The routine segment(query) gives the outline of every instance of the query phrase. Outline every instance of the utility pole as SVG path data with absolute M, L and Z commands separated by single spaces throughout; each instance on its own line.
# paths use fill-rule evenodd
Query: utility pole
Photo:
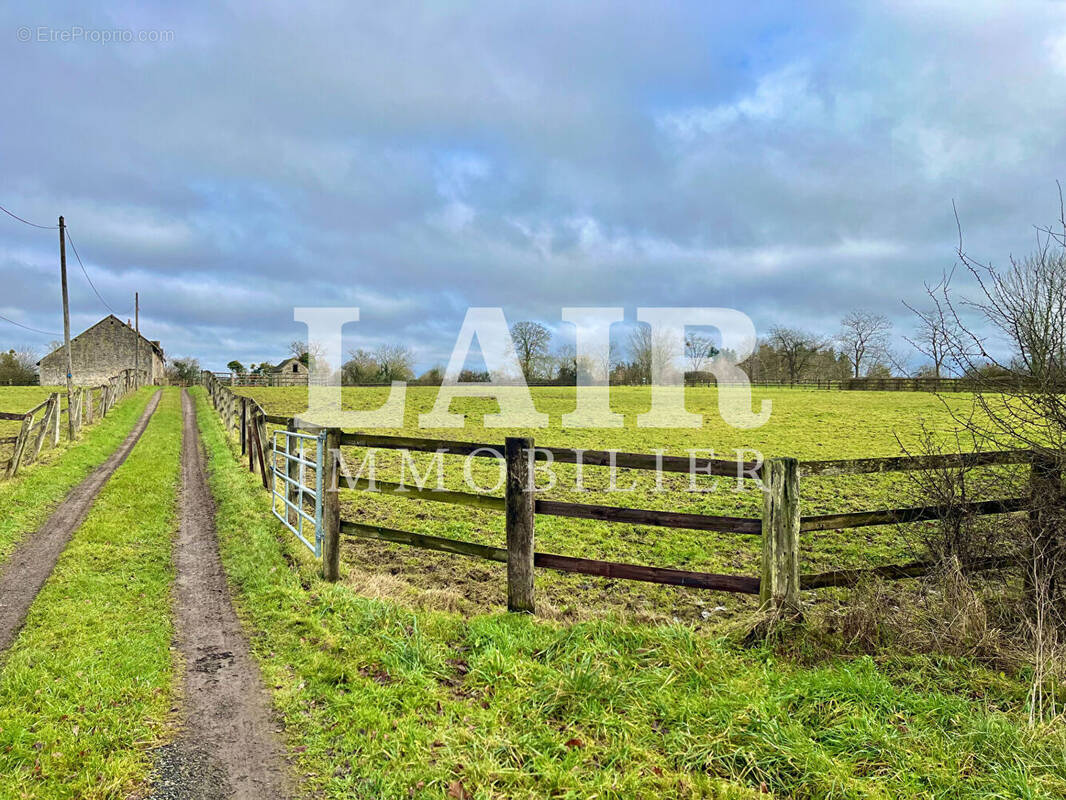
M 64 338 L 67 362 L 67 375 L 66 379 L 68 406 L 68 436 L 70 441 L 75 440 L 75 424 L 73 410 L 73 395 L 72 362 L 67 275 L 65 245 L 65 224 L 63 216 L 59 216 L 59 231 L 61 270 L 62 304 L 63 308 Z
M 138 388 L 140 384 L 139 371 L 139 355 L 140 345 L 139 322 L 139 293 L 135 292 L 135 331 L 136 335 L 135 340 L 135 362 L 134 387 Z

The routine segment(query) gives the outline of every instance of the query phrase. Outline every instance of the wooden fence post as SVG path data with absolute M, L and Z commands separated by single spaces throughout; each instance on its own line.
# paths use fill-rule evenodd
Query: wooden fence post
M 266 438 L 266 416 L 257 404 L 256 409 L 256 448 L 258 452 L 259 462 L 259 473 L 262 477 L 263 481 L 263 489 L 270 490 L 270 471 L 266 466 L 266 447 L 270 444 Z
M 14 446 L 14 450 L 8 465 L 6 477 L 11 478 L 17 474 L 25 448 L 32 420 L 32 415 L 26 415 L 23 420 L 20 432 Z
M 41 427 L 35 440 L 31 457 L 34 462 L 39 456 L 43 447 L 44 440 L 48 437 L 50 426 L 53 426 L 53 415 L 58 413 L 59 397 L 58 393 L 53 393 L 49 397 L 47 406 L 41 421 Z
M 248 444 L 248 470 L 253 473 L 255 472 L 255 459 L 254 436 L 253 430 L 254 422 L 254 407 L 250 403 L 246 416 L 246 436 Z
M 760 600 L 763 608 L 800 610 L 799 589 L 800 482 L 798 461 L 793 458 L 768 459 L 763 465 L 764 509 L 762 520 L 762 561 L 760 588 Z
M 325 470 L 323 477 L 324 495 L 322 499 L 323 517 L 323 533 L 322 572 L 324 580 L 331 581 L 339 580 L 340 541 L 340 514 L 338 469 L 335 469 L 334 453 L 339 449 L 341 432 L 338 428 L 328 428 L 323 456 L 325 463 L 318 465 L 318 469 Z
M 247 439 L 247 398 L 242 397 L 240 407 L 240 418 L 238 422 L 240 429 L 240 434 L 241 454 L 245 455 L 247 451 L 248 440 Z
M 506 539 L 508 555 L 507 560 L 508 610 L 515 612 L 535 613 L 534 588 L 534 504 L 532 457 L 533 442 L 532 438 L 506 437 L 505 444 L 506 478 L 505 493 Z
M 1036 579 L 1051 580 L 1053 575 L 1053 560 L 1055 556 L 1053 545 L 1056 534 L 1056 523 L 1060 521 L 1066 499 L 1060 466 L 1056 458 L 1049 454 L 1034 452 L 1030 476 L 1030 497 L 1029 526 L 1031 557 L 1025 576 L 1025 591 L 1027 600 L 1035 601 L 1037 588 Z
M 85 422 L 90 425 L 93 424 L 93 391 L 91 387 L 83 388 L 83 404 L 85 408 Z

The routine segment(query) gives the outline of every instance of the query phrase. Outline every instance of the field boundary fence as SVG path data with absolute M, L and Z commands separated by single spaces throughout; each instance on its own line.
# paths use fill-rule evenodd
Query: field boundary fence
M 769 388 L 794 388 L 836 391 L 866 391 L 956 393 L 999 391 L 1005 393 L 1031 390 L 1037 387 L 1037 383 L 1016 377 L 992 378 L 942 377 L 863 377 L 840 379 L 820 379 L 808 378 L 792 380 L 769 380 L 751 379 L 747 385 Z M 687 386 L 713 387 L 717 385 L 715 380 L 687 380 Z M 1058 390 L 1066 393 L 1066 384 Z
M 833 391 L 869 391 L 902 392 L 958 393 L 996 390 L 1007 392 L 1027 390 L 1034 388 L 1030 383 L 1016 377 L 1006 377 L 1000 380 L 992 378 L 942 377 L 861 377 L 840 379 L 812 378 L 773 380 L 751 378 L 746 385 L 764 388 L 788 388 Z M 209 373 L 222 384 L 232 387 L 301 387 L 309 385 L 308 373 L 267 373 L 214 371 Z M 699 377 L 686 376 L 685 385 L 692 387 L 715 387 L 719 382 L 703 372 Z M 524 384 L 530 387 L 558 387 L 575 385 L 556 381 L 530 380 Z M 391 382 L 367 382 L 358 386 L 391 388 Z M 646 385 L 642 384 L 610 384 L 615 385 Z M 1066 385 L 1061 389 L 1066 393 Z
M 18 435 L 0 438 L 0 445 L 13 445 L 12 454 L 6 461 L 0 461 L 0 472 L 6 480 L 15 477 L 21 468 L 35 463 L 47 443 L 53 448 L 59 445 L 61 427 L 60 422 L 62 415 L 70 416 L 76 437 L 83 427 L 105 417 L 118 401 L 145 381 L 138 379 L 145 371 L 135 375 L 135 370 L 127 369 L 98 386 L 75 388 L 67 408 L 62 407 L 62 392 L 54 392 L 36 406 L 25 412 L 0 412 L 0 420 L 18 421 L 22 423 Z
M 926 561 L 801 574 L 801 534 L 816 531 L 842 531 L 871 526 L 939 520 L 954 513 L 982 516 L 1025 512 L 1034 507 L 1033 497 L 1056 491 L 1048 481 L 1062 485 L 1055 459 L 1027 450 L 905 457 L 805 461 L 786 457 L 753 462 L 536 446 L 533 438 L 509 437 L 502 443 L 485 443 L 349 432 L 334 428 L 313 429 L 322 440 L 325 464 L 318 458 L 315 469 L 330 483 L 321 494 L 321 550 L 324 578 L 337 580 L 342 537 L 369 539 L 507 564 L 508 608 L 533 612 L 536 568 L 597 576 L 755 595 L 768 607 L 799 607 L 800 591 L 853 585 L 871 575 L 889 579 L 917 578 L 931 573 L 937 565 Z M 504 513 L 507 546 L 500 547 L 373 525 L 340 517 L 337 469 L 330 469 L 341 446 L 427 452 L 502 460 L 505 466 L 504 496 L 421 488 L 380 480 L 354 479 L 348 488 L 387 493 L 410 499 L 466 506 Z M 704 531 L 761 539 L 759 575 L 721 574 L 598 560 L 535 551 L 535 517 L 551 516 Z M 761 517 L 732 517 L 537 499 L 531 474 L 537 460 L 602 467 L 721 476 L 762 482 L 763 504 Z M 816 515 L 801 515 L 802 482 L 804 478 L 1020 464 L 1031 466 L 1030 489 L 1028 496 L 974 502 L 958 506 L 935 505 Z M 267 414 L 254 399 L 238 395 L 207 372 L 203 374 L 205 387 L 227 430 L 237 435 L 249 469 L 260 474 L 265 490 L 277 491 L 270 478 L 280 457 L 290 471 L 294 462 L 275 450 L 264 452 L 267 423 L 297 431 L 294 418 Z M 962 565 L 969 572 L 1001 567 L 1001 560 L 985 559 Z M 295 482 L 287 479 L 288 502 L 294 505 Z
M 279 373 L 231 372 L 220 372 L 216 371 L 204 374 L 210 374 L 217 380 L 223 384 L 236 387 L 269 387 L 308 386 L 308 373 L 291 373 L 283 372 Z

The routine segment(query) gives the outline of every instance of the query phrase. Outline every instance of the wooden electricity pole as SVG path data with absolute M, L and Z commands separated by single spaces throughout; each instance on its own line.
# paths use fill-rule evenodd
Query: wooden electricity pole
M 67 365 L 67 374 L 66 378 L 68 406 L 68 436 L 70 441 L 75 440 L 75 428 L 73 396 L 72 361 L 68 291 L 65 246 L 65 225 L 63 216 L 59 216 L 59 231 L 61 270 L 61 277 L 64 335 Z
M 138 388 L 140 384 L 139 371 L 139 354 L 140 346 L 139 323 L 139 293 L 135 292 L 135 356 L 134 388 Z

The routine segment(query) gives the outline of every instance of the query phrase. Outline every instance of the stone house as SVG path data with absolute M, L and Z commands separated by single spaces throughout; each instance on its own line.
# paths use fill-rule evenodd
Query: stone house
M 133 327 L 110 314 L 94 325 L 71 339 L 71 352 L 74 384 L 83 386 L 100 385 L 128 369 L 133 370 L 136 363 L 144 374 L 143 381 L 149 384 L 164 384 L 165 355 L 159 341 L 152 341 L 137 333 Z M 41 385 L 63 385 L 66 381 L 66 348 L 61 346 L 38 361 Z
M 307 375 L 309 371 L 307 366 L 297 357 L 290 357 L 274 367 L 270 368 L 270 373 L 285 375 Z

